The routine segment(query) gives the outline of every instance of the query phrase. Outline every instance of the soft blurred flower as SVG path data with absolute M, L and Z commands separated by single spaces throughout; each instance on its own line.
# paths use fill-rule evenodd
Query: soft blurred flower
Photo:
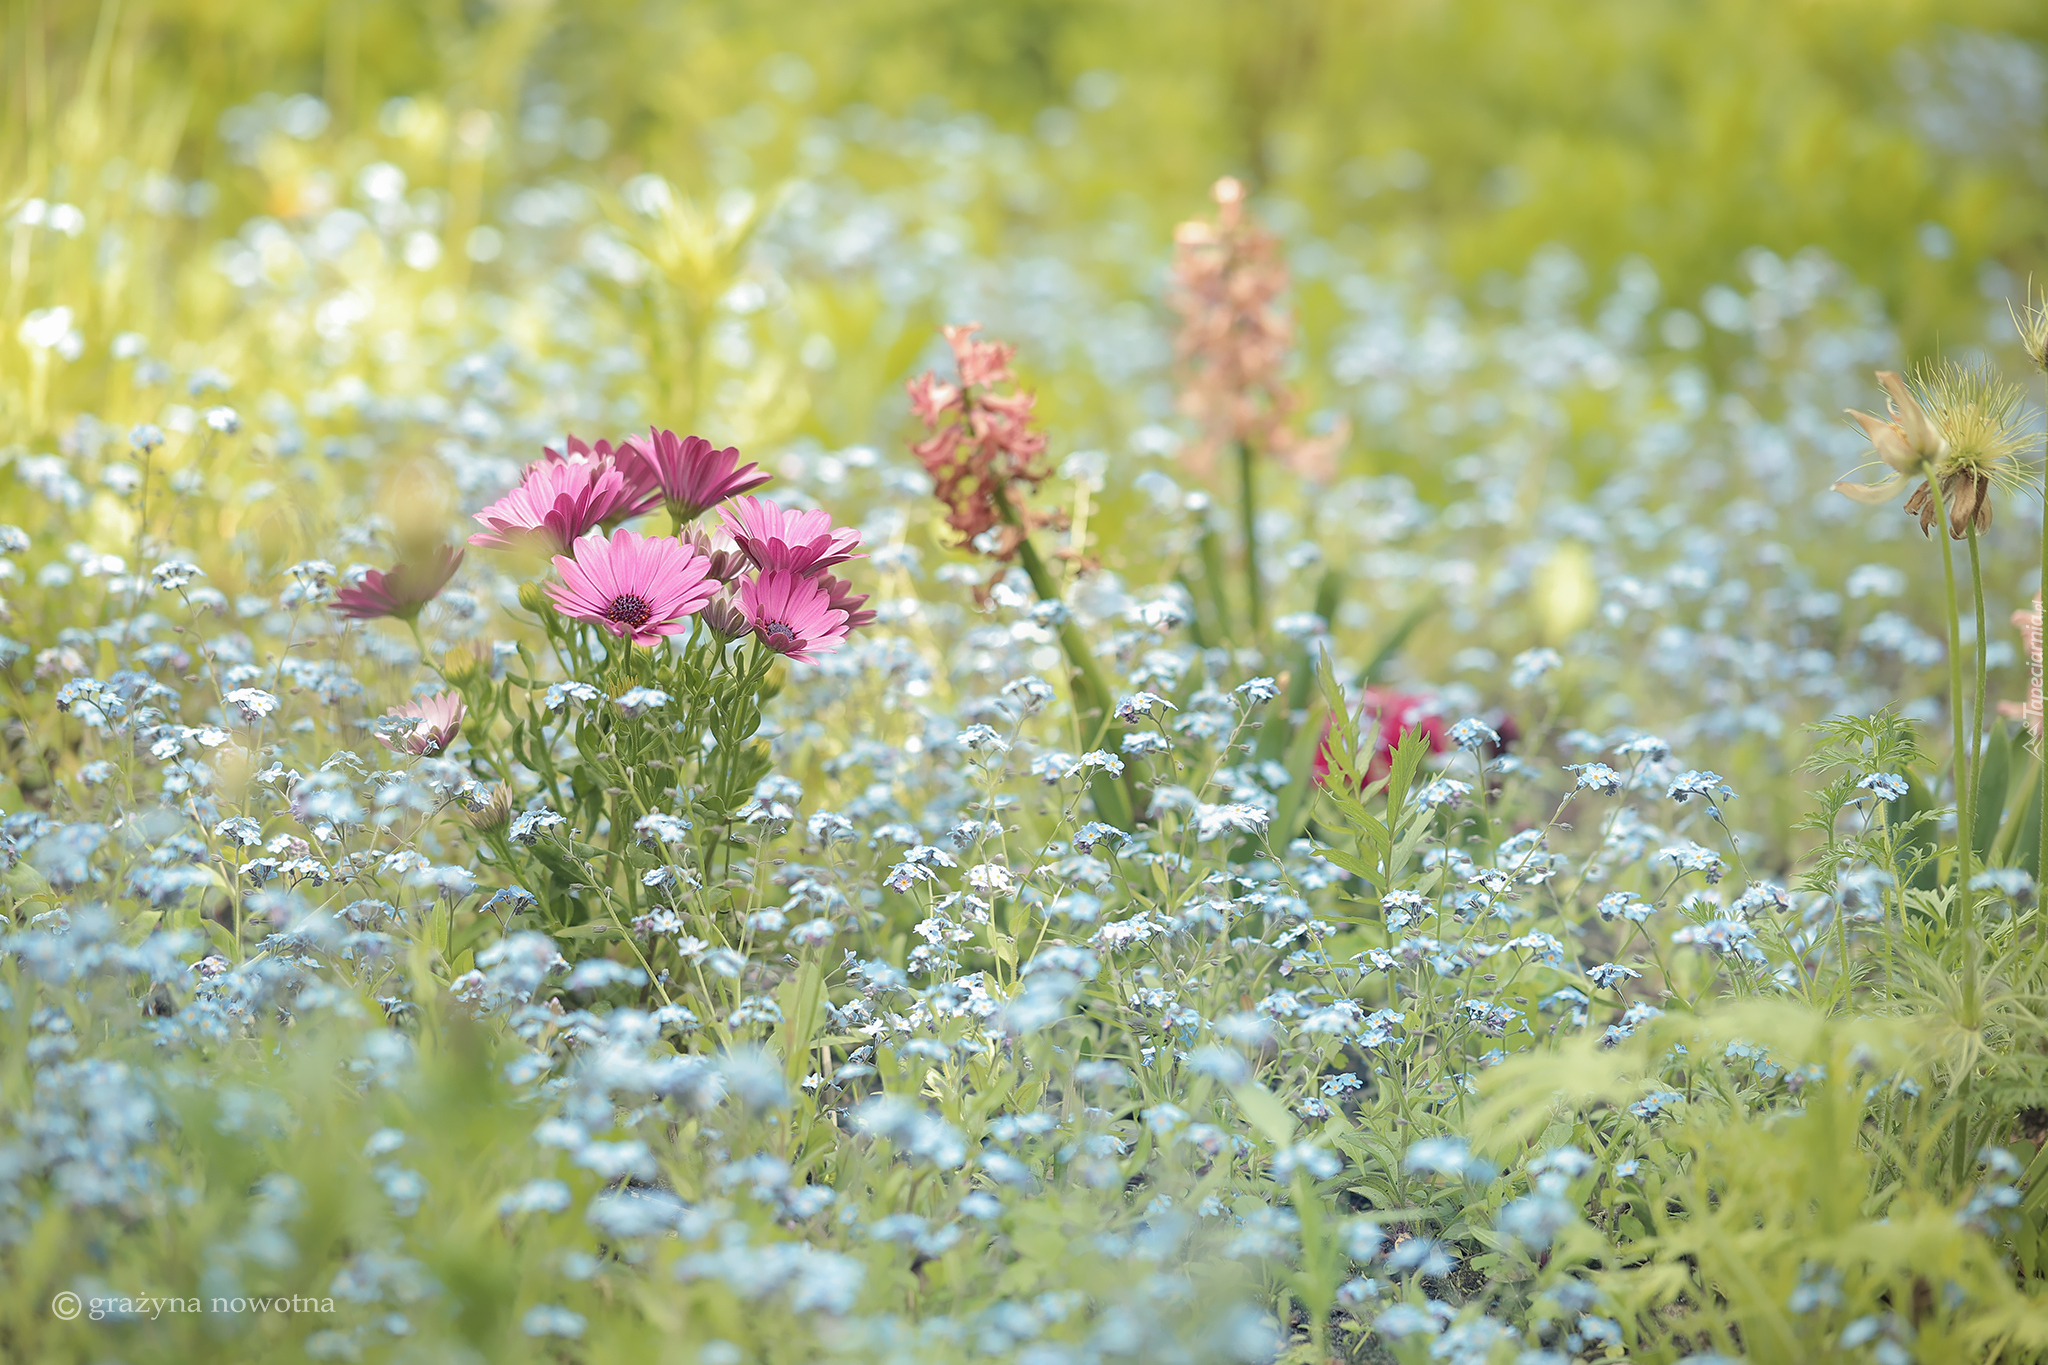
M 387 710 L 385 716 L 415 721 L 410 727 L 390 727 L 391 734 L 380 728 L 376 737 L 389 748 L 417 756 L 440 755 L 456 737 L 466 716 L 466 706 L 459 693 L 444 692 Z
M 1250 219 L 1245 210 L 1246 189 L 1237 179 L 1226 177 L 1216 182 L 1211 193 L 1218 207 L 1216 221 L 1192 220 L 1175 229 L 1174 286 L 1170 301 L 1183 320 L 1174 348 L 1182 373 L 1181 407 L 1201 424 L 1204 436 L 1186 451 L 1191 462 L 1206 472 L 1220 447 L 1241 442 L 1320 482 L 1335 473 L 1335 457 L 1349 438 L 1349 424 L 1342 421 L 1328 435 L 1302 438 L 1289 423 L 1300 399 L 1283 376 L 1293 348 L 1293 321 L 1280 303 L 1289 285 L 1277 238 Z
M 422 560 L 398 564 L 388 571 L 369 570 L 359 583 L 338 589 L 330 608 L 347 617 L 360 620 L 387 617 L 409 622 L 446 587 L 463 562 L 465 551 L 443 544 L 428 552 Z

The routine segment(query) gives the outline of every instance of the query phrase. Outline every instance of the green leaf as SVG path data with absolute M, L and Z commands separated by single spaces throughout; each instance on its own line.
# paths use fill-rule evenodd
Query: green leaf
M 1294 1119 L 1283 1101 L 1256 1081 L 1230 1087 L 1232 1096 L 1247 1120 L 1277 1147 L 1292 1142 L 1295 1130 Z
M 1973 817 L 1973 846 L 1980 855 L 1990 848 L 2002 821 L 2010 777 L 2012 746 L 2007 728 L 2003 723 L 1994 725 L 1979 763 Z

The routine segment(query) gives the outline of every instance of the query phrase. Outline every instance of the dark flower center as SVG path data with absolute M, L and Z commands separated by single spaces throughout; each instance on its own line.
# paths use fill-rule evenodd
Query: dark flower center
M 765 645 L 776 652 L 789 653 L 796 649 L 801 642 L 796 631 L 786 623 L 771 620 L 760 623 L 756 628 L 757 635 Z
M 625 594 L 614 599 L 605 609 L 604 617 L 633 629 L 637 629 L 646 623 L 652 615 L 652 609 L 649 603 L 636 594 Z

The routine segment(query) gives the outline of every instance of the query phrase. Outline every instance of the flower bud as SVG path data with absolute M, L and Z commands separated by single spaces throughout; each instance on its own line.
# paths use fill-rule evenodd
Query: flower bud
M 539 582 L 530 580 L 520 584 L 517 595 L 520 606 L 527 611 L 543 617 L 551 608 L 546 595 Z
M 508 822 L 512 803 L 512 793 L 504 783 L 498 783 L 477 798 L 465 799 L 464 819 L 470 827 L 480 832 L 487 832 L 501 828 Z

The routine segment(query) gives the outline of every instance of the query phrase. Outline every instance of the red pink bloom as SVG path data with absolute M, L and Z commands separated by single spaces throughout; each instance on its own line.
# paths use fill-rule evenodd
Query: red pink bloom
M 772 476 L 753 462 L 740 467 L 737 447 L 714 448 L 709 441 L 697 436 L 678 437 L 673 431 L 651 428 L 649 438 L 630 437 L 624 447 L 648 486 L 657 488 L 678 528 L 727 499 L 750 492 L 769 481 Z M 628 457 L 622 454 L 621 465 L 628 463 Z
M 816 578 L 778 568 L 740 585 L 738 602 L 757 639 L 768 648 L 797 662 L 816 663 L 816 654 L 834 651 L 844 642 L 848 632 L 848 613 L 833 606 L 830 592 Z
M 720 510 L 728 532 L 754 565 L 764 573 L 785 572 L 809 576 L 858 557 L 859 533 L 851 528 L 834 528 L 829 513 L 822 510 L 801 511 L 749 496 L 741 496 Z
M 552 562 L 564 582 L 547 588 L 556 607 L 566 616 L 593 623 L 636 644 L 652 647 L 664 636 L 688 630 L 689 618 L 702 609 L 720 587 L 709 575 L 709 562 L 701 553 L 673 537 L 644 537 L 623 528 L 606 537 L 593 531 L 575 542 L 573 556 L 556 555 Z

